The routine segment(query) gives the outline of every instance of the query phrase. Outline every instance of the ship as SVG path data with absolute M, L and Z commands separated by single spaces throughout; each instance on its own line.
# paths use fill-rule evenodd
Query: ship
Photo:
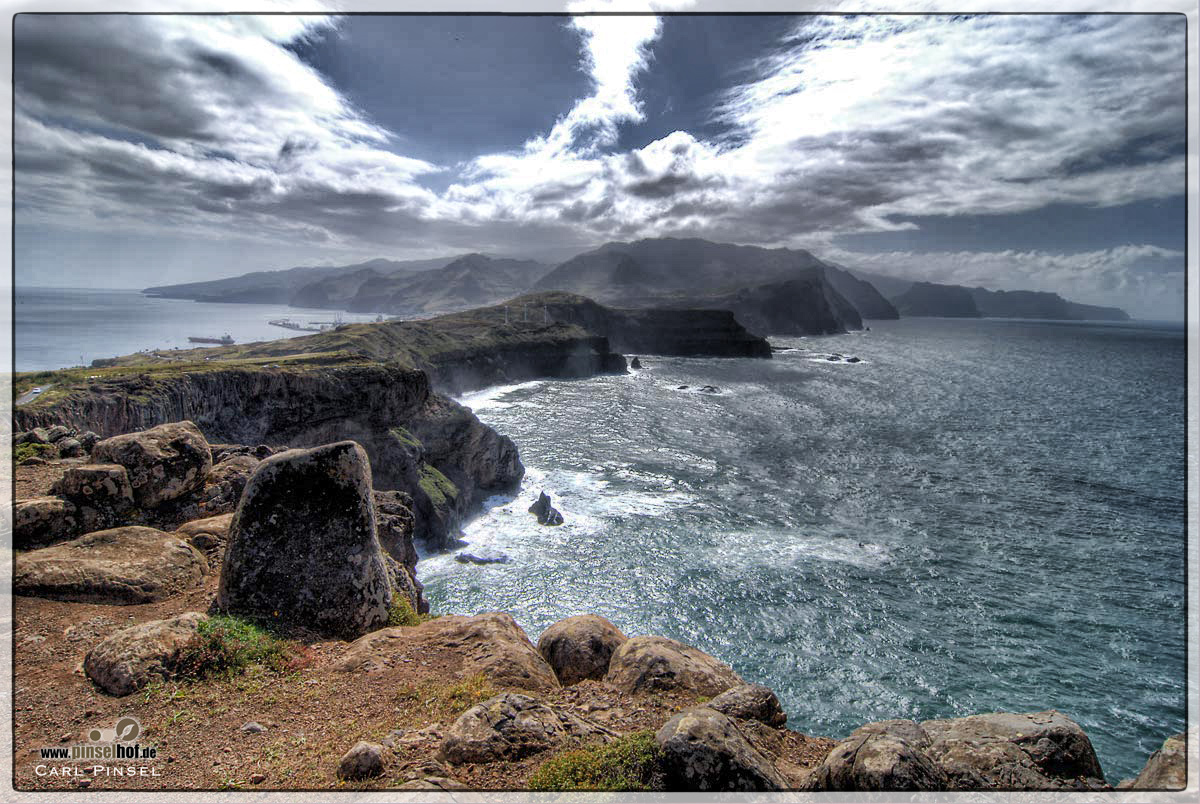
M 312 326 L 305 326 L 299 323 L 291 321 L 290 319 L 285 318 L 283 319 L 271 320 L 267 323 L 271 325 L 297 331 L 314 332 L 320 332 L 323 328 Z
M 222 338 L 198 337 L 189 337 L 188 340 L 193 343 L 206 343 L 222 345 L 232 345 L 235 341 L 229 334 L 225 334 Z

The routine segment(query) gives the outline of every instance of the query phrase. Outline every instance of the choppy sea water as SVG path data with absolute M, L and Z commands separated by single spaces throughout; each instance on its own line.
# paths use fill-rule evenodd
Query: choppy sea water
M 146 349 L 194 348 L 205 345 L 189 343 L 191 336 L 219 338 L 228 333 L 239 344 L 308 334 L 273 326 L 267 322 L 285 317 L 306 326 L 311 321 L 333 321 L 336 311 L 295 308 L 283 305 L 219 304 L 149 297 L 136 290 L 111 290 L 23 287 L 13 294 L 15 371 L 38 371 L 90 364 L 92 360 L 129 354 Z M 375 320 L 374 314 L 339 313 L 346 322 Z
M 449 554 L 426 557 L 418 569 L 435 612 L 510 611 L 533 638 L 559 617 L 598 612 L 630 634 L 662 634 L 696 645 L 731 664 L 744 677 L 777 690 L 794 729 L 840 737 L 866 721 L 890 718 L 929 719 L 995 711 L 1061 710 L 1084 726 L 1112 783 L 1136 773 L 1151 752 L 1185 725 L 1186 341 L 1182 326 L 913 319 L 873 323 L 869 333 L 772 341 L 793 349 L 769 360 L 644 358 L 647 369 L 628 376 L 530 383 L 465 397 L 483 420 L 517 441 L 528 472 L 518 499 L 492 499 L 490 510 L 466 528 L 469 552 L 508 554 L 510 564 L 458 565 Z M 526 509 L 543 488 L 567 519 L 560 528 L 539 527 Z M 856 364 L 824 360 L 831 351 L 862 359 Z M 696 392 L 703 384 L 719 387 L 717 396 Z

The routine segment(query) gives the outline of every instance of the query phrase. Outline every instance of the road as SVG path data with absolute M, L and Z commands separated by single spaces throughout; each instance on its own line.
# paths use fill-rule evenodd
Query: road
M 20 406 L 28 403 L 36 399 L 51 388 L 54 386 L 48 384 L 41 386 L 41 393 L 34 393 L 32 390 L 23 394 L 16 399 L 14 403 L 15 406 Z

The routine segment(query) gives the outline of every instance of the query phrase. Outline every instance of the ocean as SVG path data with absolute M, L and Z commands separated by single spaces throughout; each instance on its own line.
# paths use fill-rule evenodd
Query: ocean
M 332 321 L 339 312 L 275 305 L 202 303 L 185 300 L 149 297 L 136 290 L 122 290 L 24 287 L 16 289 L 13 300 L 15 371 L 37 371 L 90 364 L 93 359 L 127 355 L 146 349 L 185 349 L 203 345 L 188 342 L 190 336 L 219 338 L 228 333 L 238 343 L 278 339 L 305 334 L 270 325 L 268 321 L 287 317 L 306 326 L 311 321 Z M 345 322 L 374 321 L 375 314 L 339 313 Z
M 908 319 L 870 323 L 870 331 L 834 337 L 771 339 L 782 351 L 769 360 L 643 357 L 644 371 L 573 381 L 542 381 L 486 390 L 463 398 L 482 420 L 517 441 L 528 473 L 516 498 L 497 498 L 465 529 L 470 553 L 508 555 L 508 564 L 462 565 L 448 554 L 424 556 L 417 570 L 435 613 L 510 611 L 532 638 L 564 616 L 595 611 L 631 635 L 660 634 L 698 646 L 779 693 L 793 729 L 838 738 L 871 719 L 952 717 L 984 712 L 1058 709 L 1078 721 L 1091 737 L 1111 783 L 1135 774 L 1163 739 L 1185 728 L 1186 340 L 1183 325 Z M 186 347 L 188 335 L 232 335 L 239 343 L 293 334 L 265 323 L 274 317 L 329 321 L 334 313 L 264 305 L 221 305 L 148 298 L 136 292 L 25 289 L 16 293 L 16 369 L 57 368 L 147 348 Z M 526 510 L 541 489 L 552 495 L 567 524 L 541 527 Z M 828 361 L 832 352 L 861 362 Z
M 493 499 L 488 512 L 465 528 L 470 553 L 508 556 L 509 564 L 462 565 L 447 555 L 425 557 L 418 570 L 436 613 L 509 610 L 532 637 L 564 616 L 595 611 L 630 635 L 660 634 L 693 644 L 731 664 L 746 679 L 775 689 L 797 731 L 839 737 L 868 721 L 892 718 L 931 719 L 989 712 L 1058 709 L 1078 721 L 1090 736 L 1111 783 L 1136 774 L 1151 752 L 1185 727 L 1186 341 L 1182 325 L 1100 324 L 985 320 L 910 319 L 870 323 L 870 332 L 820 338 L 771 339 L 786 350 L 770 360 L 643 357 L 644 371 L 577 381 L 532 382 L 464 397 L 483 421 L 516 440 L 528 472 L 517 499 Z M 540 527 L 526 509 L 544 489 L 567 520 L 560 528 Z M 832 353 L 861 358 L 859 363 L 826 360 Z

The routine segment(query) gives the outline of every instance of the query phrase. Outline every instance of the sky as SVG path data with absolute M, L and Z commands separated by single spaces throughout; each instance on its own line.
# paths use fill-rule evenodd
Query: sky
M 1049 290 L 1081 302 L 1122 306 L 1140 318 L 1184 317 L 1186 153 L 1185 19 L 1180 15 L 346 16 L 67 16 L 23 14 L 13 27 L 16 276 L 17 285 L 140 287 L 305 265 L 428 257 L 472 251 L 557 261 L 609 241 L 680 235 L 771 247 L 803 248 L 846 267 L 910 278 L 1002 289 Z

